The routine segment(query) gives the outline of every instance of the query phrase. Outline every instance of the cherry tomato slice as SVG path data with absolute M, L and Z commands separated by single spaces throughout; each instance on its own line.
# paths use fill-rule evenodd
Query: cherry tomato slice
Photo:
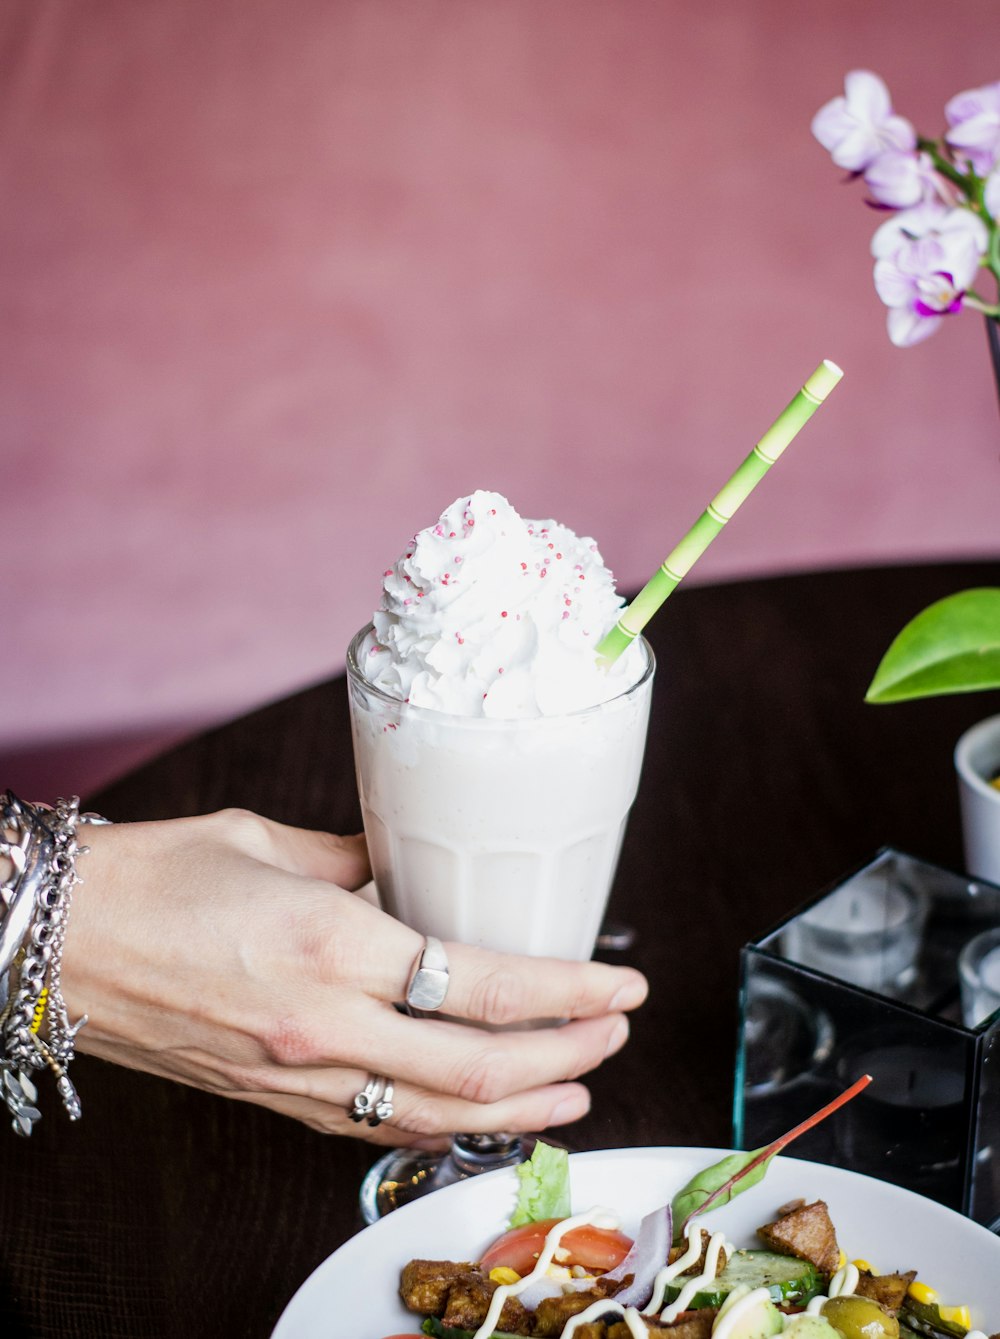
M 585 1225 L 568 1231 L 562 1238 L 557 1253 L 557 1263 L 569 1266 L 578 1265 L 588 1270 L 605 1271 L 612 1269 L 626 1256 L 633 1241 L 620 1231 Z M 489 1247 L 479 1263 L 485 1274 L 499 1266 L 511 1267 L 522 1277 L 532 1270 L 542 1249 L 546 1235 L 560 1219 L 551 1219 L 523 1225 L 506 1232 Z M 569 1253 L 568 1258 L 561 1257 L 563 1249 Z

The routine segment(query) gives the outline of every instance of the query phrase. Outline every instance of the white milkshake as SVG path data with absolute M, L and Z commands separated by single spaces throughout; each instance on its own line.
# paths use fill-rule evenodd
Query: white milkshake
M 626 818 L 637 789 L 649 709 L 654 660 L 640 640 L 607 671 L 597 665 L 594 649 L 622 607 L 595 544 L 552 522 L 524 522 L 499 494 L 480 492 L 459 499 L 435 525 L 420 533 L 384 577 L 382 606 L 351 646 L 348 663 L 355 750 L 364 822 L 379 894 L 385 909 L 420 932 L 501 950 L 582 960 L 591 955 L 617 862 Z

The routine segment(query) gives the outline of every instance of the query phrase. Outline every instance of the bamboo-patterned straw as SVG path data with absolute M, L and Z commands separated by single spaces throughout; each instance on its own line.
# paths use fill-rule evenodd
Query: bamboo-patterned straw
M 830 360 L 824 360 L 809 378 L 691 528 L 667 557 L 660 567 L 597 647 L 598 661 L 606 667 L 613 663 L 641 631 L 809 419 L 841 379 L 843 371 Z

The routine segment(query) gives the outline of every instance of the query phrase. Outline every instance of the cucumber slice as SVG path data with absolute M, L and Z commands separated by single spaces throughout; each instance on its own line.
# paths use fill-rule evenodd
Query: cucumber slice
M 745 1284 L 752 1290 L 766 1286 L 772 1301 L 804 1303 L 821 1292 L 824 1280 L 817 1269 L 808 1261 L 767 1251 L 747 1250 L 737 1252 L 727 1260 L 725 1268 L 714 1280 L 705 1283 L 687 1304 L 689 1308 L 719 1307 L 733 1288 L 739 1284 Z M 676 1299 L 690 1279 L 680 1276 L 667 1285 L 665 1299 L 669 1303 Z

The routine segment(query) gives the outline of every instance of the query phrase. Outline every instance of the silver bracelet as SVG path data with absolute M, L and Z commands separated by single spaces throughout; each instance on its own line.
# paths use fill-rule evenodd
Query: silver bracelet
M 61 988 L 61 960 L 73 888 L 81 881 L 76 869 L 77 856 L 88 851 L 76 841 L 77 824 L 107 822 L 97 815 L 79 813 L 79 799 L 59 800 L 55 806 L 25 803 L 8 791 L 0 795 L 0 853 L 12 861 L 12 874 L 0 886 L 0 1073 L 3 1095 L 16 1133 L 27 1137 L 40 1116 L 32 1073 L 47 1066 L 55 1073 L 58 1090 L 71 1121 L 81 1117 L 78 1095 L 66 1071 L 75 1054 L 75 1036 L 87 1019 L 70 1024 Z

